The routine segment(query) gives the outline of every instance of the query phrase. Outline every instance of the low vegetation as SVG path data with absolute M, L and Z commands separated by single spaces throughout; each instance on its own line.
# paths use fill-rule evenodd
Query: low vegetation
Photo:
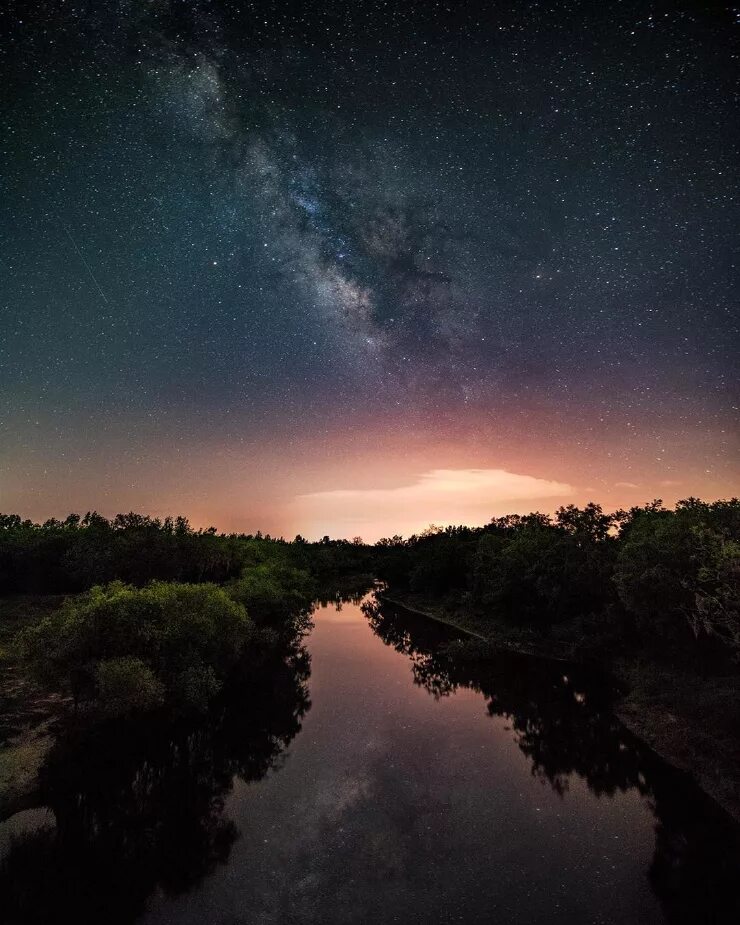
M 24 631 L 20 644 L 34 675 L 41 681 L 70 693 L 76 702 L 95 701 L 106 714 L 121 715 L 166 705 L 176 708 L 205 710 L 237 663 L 244 658 L 255 635 L 254 626 L 243 605 L 233 600 L 223 589 L 211 584 L 189 585 L 156 581 L 141 590 L 117 581 L 66 601 L 59 612 Z

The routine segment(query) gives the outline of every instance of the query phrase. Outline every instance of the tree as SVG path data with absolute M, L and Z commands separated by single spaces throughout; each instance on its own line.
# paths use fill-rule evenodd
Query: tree
M 605 541 L 617 523 L 616 514 L 605 514 L 600 505 L 590 502 L 582 509 L 571 504 L 566 507 L 560 507 L 556 512 L 556 523 L 569 533 L 582 540 L 593 542 Z
M 264 562 L 258 565 L 245 567 L 242 576 L 229 584 L 227 590 L 232 599 L 245 607 L 254 621 L 259 625 L 270 625 L 277 627 L 292 619 L 298 614 L 307 612 L 316 596 L 316 589 L 309 573 L 282 562 L 273 560 Z
M 157 679 L 153 672 L 142 660 L 129 657 L 119 657 L 101 661 L 96 665 L 95 674 L 98 700 L 103 711 L 112 716 L 124 716 L 132 713 L 151 710 L 164 704 L 165 690 L 163 683 Z
M 600 509 L 585 512 L 561 509 L 568 524 L 555 526 L 544 515 L 536 514 L 498 524 L 495 531 L 484 534 L 479 541 L 474 564 L 474 594 L 479 602 L 512 619 L 543 625 L 600 611 L 608 600 L 611 565 L 611 551 L 599 521 Z
M 717 532 L 703 530 L 697 534 L 700 552 L 694 610 L 689 614 L 689 622 L 696 636 L 703 631 L 735 649 L 740 649 L 740 541 L 726 538 Z
M 738 610 L 740 567 L 738 548 L 740 541 L 740 503 L 736 499 L 708 504 L 691 497 L 677 504 L 674 512 L 654 505 L 631 509 L 622 529 L 614 579 L 621 600 L 646 638 L 654 637 L 675 642 L 686 636 L 691 629 L 696 636 L 706 633 L 734 647 L 739 644 Z

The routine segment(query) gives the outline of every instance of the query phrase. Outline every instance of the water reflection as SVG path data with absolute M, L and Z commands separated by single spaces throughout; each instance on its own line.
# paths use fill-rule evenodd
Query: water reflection
M 325 590 L 317 601 L 317 605 L 323 608 L 332 607 L 341 612 L 344 605 L 349 604 L 355 606 L 360 606 L 368 595 L 368 589 L 364 587 L 360 590 L 355 589 L 350 590 L 341 589 L 329 594 Z
M 173 896 L 188 890 L 226 860 L 239 833 L 235 824 L 223 815 L 224 801 L 236 778 L 255 782 L 279 765 L 286 747 L 300 730 L 302 718 L 310 706 L 307 684 L 310 668 L 308 654 L 302 646 L 296 646 L 264 665 L 260 675 L 243 680 L 239 689 L 232 688 L 217 710 L 201 723 L 176 726 L 155 722 L 130 728 L 116 727 L 67 739 L 55 746 L 42 772 L 42 797 L 55 816 L 55 826 L 45 825 L 14 842 L 0 869 L 3 922 L 128 923 L 141 914 L 147 897 L 157 889 Z
M 459 644 L 459 634 L 439 624 L 390 608 L 343 606 L 332 599 L 306 643 L 311 652 L 311 710 L 308 697 L 309 661 L 301 644 L 244 682 L 205 723 L 177 728 L 153 725 L 123 734 L 117 729 L 57 746 L 44 771 L 44 797 L 50 816 L 28 817 L 0 872 L 0 920 L 12 922 L 130 923 L 140 917 L 152 925 L 327 923 L 431 922 L 646 925 L 665 920 L 678 925 L 740 921 L 736 885 L 740 852 L 735 831 L 709 800 L 626 733 L 611 713 L 611 690 L 576 667 L 503 653 L 483 662 Z M 261 782 L 255 787 L 233 786 L 237 779 Z
M 668 922 L 682 924 L 740 922 L 740 840 L 735 824 L 685 776 L 669 767 L 627 731 L 611 712 L 612 690 L 585 668 L 503 651 L 480 658 L 455 630 L 392 606 L 372 601 L 362 607 L 373 631 L 388 645 L 410 658 L 413 681 L 436 698 L 447 697 L 462 687 L 481 693 L 489 715 L 505 718 L 521 751 L 529 758 L 533 774 L 549 784 L 555 792 L 564 798 L 574 777 L 581 778 L 598 798 L 634 790 L 647 800 L 655 816 L 655 850 L 647 875 L 662 903 Z

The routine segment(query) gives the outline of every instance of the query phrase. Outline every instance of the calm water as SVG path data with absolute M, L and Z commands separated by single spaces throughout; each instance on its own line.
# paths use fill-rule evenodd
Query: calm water
M 485 666 L 444 652 L 455 634 L 440 625 L 390 609 L 365 611 L 357 603 L 319 608 L 304 652 L 299 648 L 267 690 L 205 729 L 168 737 L 151 732 L 135 743 L 82 744 L 59 755 L 46 774 L 47 811 L 38 810 L 12 821 L 16 835 L 0 885 L 11 888 L 17 921 L 91 921 L 236 925 L 240 923 L 580 923 L 739 922 L 740 855 L 735 829 L 682 776 L 670 771 L 630 737 L 610 715 L 608 692 L 564 666 L 506 654 Z

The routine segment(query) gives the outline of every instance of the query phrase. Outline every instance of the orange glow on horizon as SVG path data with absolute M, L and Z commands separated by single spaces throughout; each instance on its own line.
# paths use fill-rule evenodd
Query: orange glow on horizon
M 168 434 L 149 434 L 134 459 L 115 451 L 116 434 L 109 435 L 113 450 L 51 467 L 33 455 L 8 457 L 0 490 L 0 509 L 38 520 L 95 509 L 108 516 L 131 509 L 156 516 L 184 513 L 196 527 L 213 525 L 222 532 L 261 532 L 291 538 L 299 532 L 308 538 L 361 536 L 369 542 L 381 536 L 419 532 L 431 523 L 483 524 L 495 516 L 538 509 L 549 513 L 562 504 L 596 501 L 608 509 L 633 506 L 660 496 L 667 505 L 691 494 L 712 500 L 739 494 L 740 470 L 737 439 L 725 424 L 708 433 L 659 418 L 585 426 L 581 416 L 570 420 L 563 412 L 530 411 L 505 417 L 473 410 L 457 415 L 442 412 L 434 422 L 406 417 L 382 422 L 371 419 L 339 422 L 323 431 L 310 430 L 299 438 L 211 436 L 181 451 Z

